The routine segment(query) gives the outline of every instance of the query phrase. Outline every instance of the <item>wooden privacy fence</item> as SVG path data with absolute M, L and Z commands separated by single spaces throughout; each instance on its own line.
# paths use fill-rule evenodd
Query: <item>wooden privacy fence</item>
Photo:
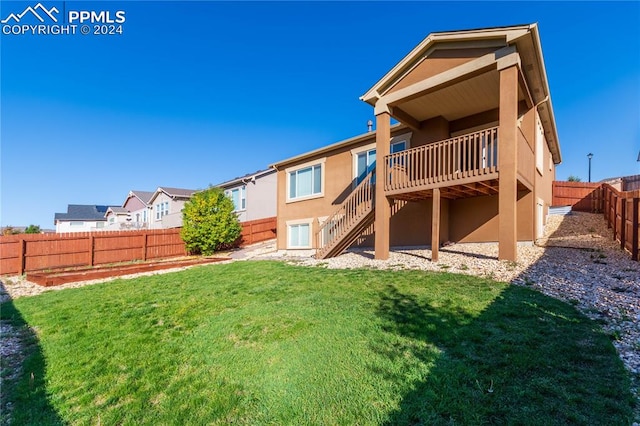
M 187 255 L 185 245 L 180 236 L 180 228 L 154 230 L 88 232 L 60 234 L 22 234 L 6 236 L 0 236 L 0 275 L 15 274 L 23 274 L 27 272 L 82 266 L 92 266 L 131 261 L 142 261 L 183 256 Z M 265 219 L 243 222 L 241 245 L 249 244 L 275 238 L 276 232 L 276 217 Z
M 243 222 L 241 223 L 242 227 L 241 241 L 240 245 L 247 245 L 276 238 L 277 218 L 275 217 L 268 218 Z
M 572 210 L 595 213 L 601 213 L 603 210 L 603 191 L 601 183 L 568 182 L 560 181 L 554 181 L 552 188 L 553 199 L 552 206 L 572 206 Z
M 185 245 L 180 236 L 180 228 L 175 229 L 132 231 L 87 232 L 63 234 L 23 234 L 0 237 L 0 275 L 9 274 L 22 274 L 29 271 L 81 266 L 92 266 L 120 262 L 166 258 L 186 255 Z
M 632 260 L 640 261 L 639 249 L 640 239 L 640 220 L 639 216 L 640 190 L 622 192 L 617 190 L 608 184 L 603 184 L 604 203 L 604 215 L 608 225 L 613 231 L 613 238 L 620 242 L 621 248 L 631 252 Z

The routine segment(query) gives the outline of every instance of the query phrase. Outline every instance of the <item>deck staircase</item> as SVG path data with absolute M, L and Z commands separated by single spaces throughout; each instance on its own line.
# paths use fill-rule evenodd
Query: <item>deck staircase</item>
M 316 234 L 316 259 L 324 259 L 337 256 L 349 247 L 368 227 L 374 223 L 375 215 L 375 168 L 364 179 L 346 199 L 335 212 L 322 223 L 319 230 Z

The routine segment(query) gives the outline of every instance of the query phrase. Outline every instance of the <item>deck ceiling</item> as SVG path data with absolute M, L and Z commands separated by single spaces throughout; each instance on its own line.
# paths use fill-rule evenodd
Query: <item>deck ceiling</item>
M 493 70 L 431 92 L 414 99 L 399 103 L 397 107 L 419 122 L 436 117 L 441 116 L 447 120 L 451 121 L 489 110 L 499 108 L 500 84 L 498 70 Z M 519 93 L 519 100 L 525 100 L 525 93 Z
M 491 180 L 460 185 L 453 185 L 440 188 L 442 198 L 451 199 L 458 199 L 492 195 L 498 195 L 499 179 L 491 179 Z M 397 194 L 390 197 L 397 200 L 418 201 L 428 199 L 433 197 L 433 189 Z M 518 182 L 518 191 L 529 190 L 522 183 Z

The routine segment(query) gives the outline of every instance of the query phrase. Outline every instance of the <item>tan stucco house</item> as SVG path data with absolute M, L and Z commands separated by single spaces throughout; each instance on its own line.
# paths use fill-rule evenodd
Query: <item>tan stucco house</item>
M 552 200 L 552 183 L 561 155 L 537 24 L 506 27 L 432 33 L 368 90 L 360 99 L 374 107 L 375 130 L 271 165 L 278 171 L 278 250 L 314 249 L 317 257 L 335 256 L 353 244 L 374 246 L 377 259 L 387 259 L 390 246 L 432 245 L 433 261 L 438 258 L 438 246 L 444 242 L 499 242 L 499 259 L 516 260 L 518 241 L 531 242 L 542 234 L 548 208 Z

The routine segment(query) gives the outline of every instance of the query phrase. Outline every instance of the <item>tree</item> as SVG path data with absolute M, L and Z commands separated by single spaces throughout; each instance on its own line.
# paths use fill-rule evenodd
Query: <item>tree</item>
M 233 246 L 241 235 L 241 226 L 235 213 L 232 200 L 224 194 L 220 188 L 210 187 L 206 190 L 198 192 L 185 204 L 183 211 L 183 224 L 181 235 L 188 251 L 195 254 L 209 255 L 216 251 Z
M 41 233 L 41 229 L 40 226 L 31 224 L 25 229 L 24 233 L 27 234 L 37 234 Z
M 581 182 L 581 178 L 577 176 L 571 175 L 570 175 L 567 180 L 567 181 L 572 182 Z

